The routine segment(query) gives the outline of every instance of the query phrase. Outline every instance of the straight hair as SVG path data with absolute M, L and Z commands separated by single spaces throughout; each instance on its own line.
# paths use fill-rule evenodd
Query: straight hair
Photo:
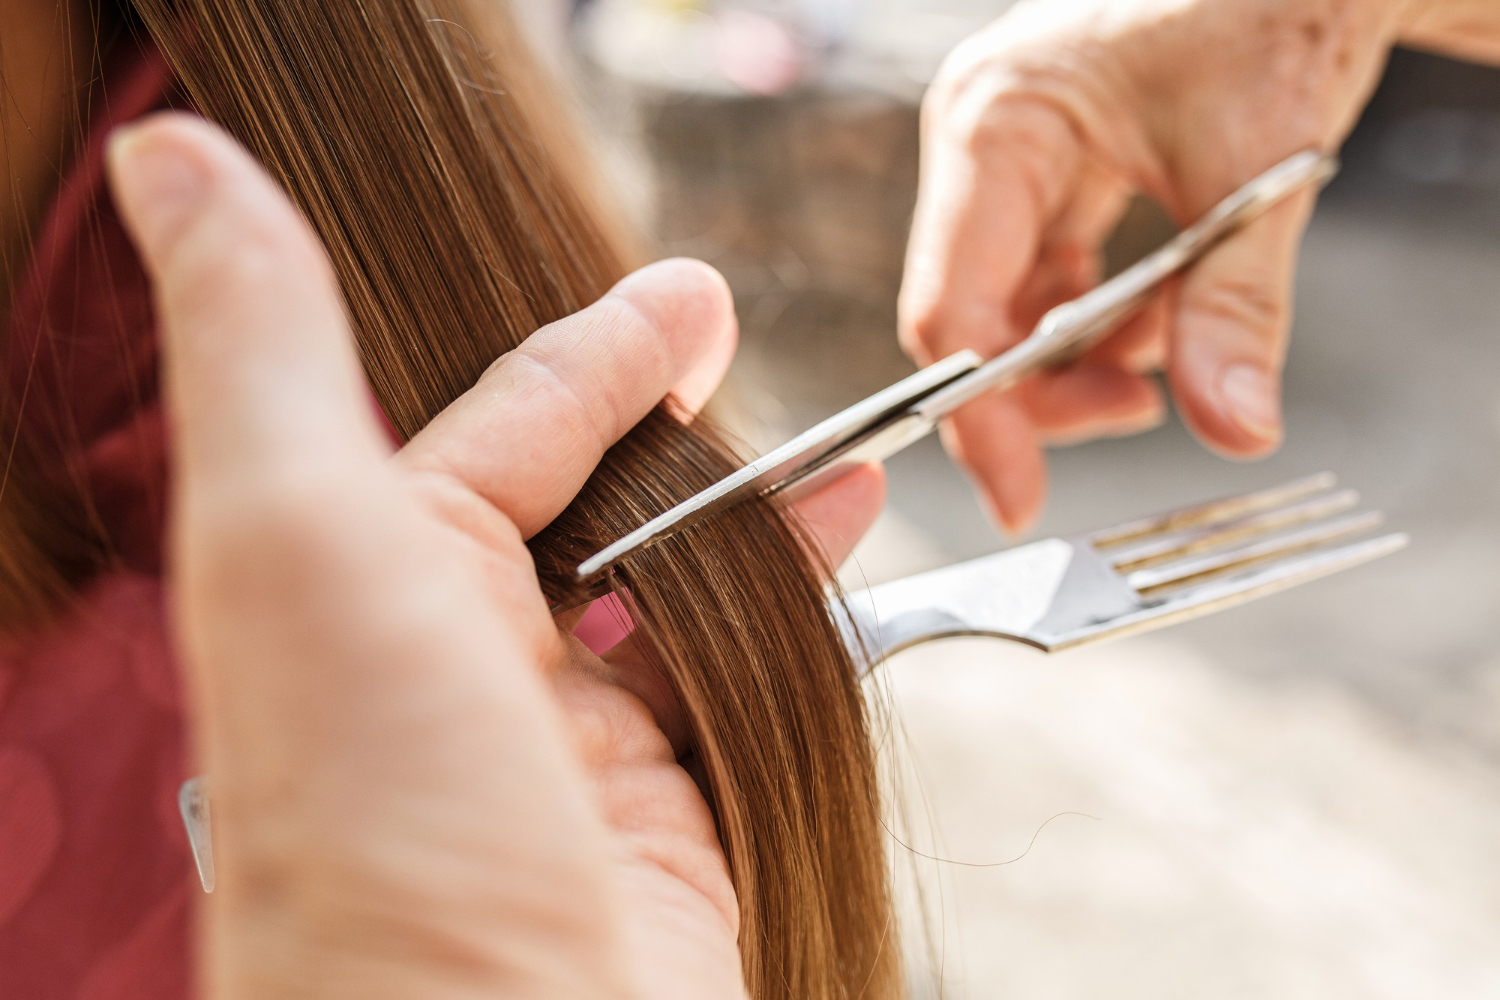
M 542 327 L 601 298 L 641 256 L 607 205 L 564 109 L 499 0 L 131 0 L 133 14 L 168 59 L 190 103 L 246 145 L 290 194 L 322 237 L 337 270 L 373 392 L 401 438 L 410 437 L 474 383 L 488 365 Z M 738 897 L 744 972 L 751 997 L 759 999 L 895 998 L 902 989 L 869 724 L 853 661 L 828 610 L 824 567 L 796 522 L 774 501 L 746 503 L 625 562 L 614 579 L 683 708 Z M 613 448 L 569 508 L 530 543 L 544 591 L 555 601 L 575 595 L 572 568 L 588 554 L 729 472 L 736 456 L 705 419 L 685 420 L 667 400 Z M 90 532 L 84 495 L 40 500 L 46 488 L 18 466 L 0 503 L 0 596 L 9 622 L 33 620 L 54 596 L 108 563 L 109 540 Z

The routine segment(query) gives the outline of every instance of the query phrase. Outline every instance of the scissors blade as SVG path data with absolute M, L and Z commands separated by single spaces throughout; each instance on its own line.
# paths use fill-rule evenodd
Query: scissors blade
M 652 520 L 591 557 L 576 569 L 579 581 L 591 580 L 626 556 L 750 496 L 776 489 L 790 478 L 800 480 L 810 469 L 831 461 L 870 436 L 871 431 L 935 391 L 979 368 L 983 358 L 967 349 L 934 364 L 831 417 L 752 462 L 739 471 Z
M 1327 182 L 1337 171 L 1337 160 L 1311 149 L 1292 156 L 1239 189 L 1162 248 L 1096 289 L 1049 312 L 1029 338 L 987 363 L 972 351 L 963 351 L 933 365 L 826 420 L 706 490 L 648 522 L 580 564 L 575 573 L 580 583 L 590 583 L 624 558 L 753 495 L 777 494 L 791 500 L 809 494 L 862 464 L 890 457 L 933 431 L 944 417 L 983 394 L 1007 388 L 1041 369 L 1076 358 L 1147 301 L 1162 284 L 1287 196 L 1312 184 Z

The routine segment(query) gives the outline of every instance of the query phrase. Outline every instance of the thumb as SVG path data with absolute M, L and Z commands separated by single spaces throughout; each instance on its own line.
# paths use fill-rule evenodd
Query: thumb
M 1281 377 L 1292 313 L 1291 303 L 1298 249 L 1315 201 L 1314 193 L 1304 192 L 1290 198 L 1205 257 L 1182 281 L 1169 378 L 1185 420 L 1206 445 L 1230 457 L 1257 457 L 1275 450 L 1282 441 Z
M 253 483 L 273 489 L 310 472 L 321 477 L 380 455 L 383 449 L 333 273 L 319 240 L 279 188 L 233 140 L 203 119 L 167 112 L 115 133 L 109 149 L 109 175 L 120 212 L 151 277 L 165 354 L 165 379 L 173 416 L 179 487 L 189 499 L 216 486 L 231 490 Z

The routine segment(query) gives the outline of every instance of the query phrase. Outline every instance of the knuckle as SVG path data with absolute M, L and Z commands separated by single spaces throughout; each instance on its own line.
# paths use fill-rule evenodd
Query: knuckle
M 1041 126 L 1049 116 L 1036 114 L 1037 110 L 1051 111 L 1047 95 L 1067 90 L 1072 66 L 1079 61 L 1069 45 L 1053 38 L 1019 38 L 993 29 L 970 37 L 948 54 L 923 102 L 923 113 L 930 125 L 943 126 L 986 150 L 998 142 L 1035 141 L 1042 136 Z M 1048 123 L 1048 133 L 1056 126 Z
M 980 161 L 1002 156 L 1012 162 L 1052 163 L 1057 151 L 1071 139 L 1071 127 L 1053 105 L 1043 98 L 998 84 L 992 91 L 983 94 L 962 106 L 956 113 L 956 125 L 961 131 L 963 149 Z
M 498 375 L 505 367 L 510 357 L 514 354 L 516 349 L 503 353 L 497 357 L 488 365 L 476 383 L 482 383 Z
M 414 470 L 410 477 L 411 487 L 418 501 L 442 522 L 479 542 L 494 554 L 531 565 L 531 556 L 520 529 L 497 508 L 450 471 L 429 468 Z
M 1270 284 L 1245 277 L 1226 276 L 1203 287 L 1184 307 L 1187 312 L 1214 320 L 1227 322 L 1254 335 L 1260 340 L 1275 340 L 1284 334 L 1291 322 L 1291 309 L 1287 297 Z
M 555 437 L 560 445 L 566 442 L 570 448 L 602 454 L 614 440 L 615 430 L 621 419 L 617 401 L 606 384 L 603 392 L 592 392 L 589 387 L 578 387 L 546 358 L 524 345 L 509 356 L 516 368 L 511 371 L 515 386 L 526 386 L 527 395 L 534 393 L 545 401 L 544 409 L 555 428 Z
M 646 305 L 628 296 L 613 294 L 599 304 L 600 312 L 598 328 L 607 339 L 617 344 L 630 344 L 633 365 L 640 371 L 658 377 L 673 373 L 675 348 L 672 322 L 666 320 L 656 304 Z M 621 388 L 616 381 L 602 379 L 597 381 L 592 396 L 599 399 L 616 419 L 621 416 L 618 405 Z
M 924 100 L 924 108 L 937 113 L 945 108 L 961 94 L 992 72 L 1001 60 L 990 32 L 981 32 L 970 36 L 952 49 L 942 61 Z

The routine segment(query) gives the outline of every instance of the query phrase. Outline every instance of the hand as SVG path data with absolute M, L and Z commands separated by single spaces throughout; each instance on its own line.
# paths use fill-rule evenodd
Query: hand
M 713 818 L 692 776 L 678 762 L 690 748 L 688 723 L 666 679 L 640 644 L 636 633 L 599 658 L 576 639 L 570 640 L 568 666 L 554 678 L 554 688 L 570 721 L 576 747 L 592 777 L 596 804 L 615 841 L 613 879 L 625 901 L 624 935 L 637 995 L 644 1000 L 696 1000 L 743 995 L 738 937 L 738 906 Z M 796 509 L 830 566 L 843 562 L 879 512 L 884 496 L 884 475 L 878 466 L 865 467 L 800 502 Z M 582 609 L 560 621 L 565 632 L 578 624 Z
M 922 186 L 901 304 L 903 344 L 924 364 L 967 346 L 992 356 L 1025 336 L 1048 307 L 1086 291 L 1100 278 L 1101 250 L 1135 192 L 1158 199 L 1181 225 L 1189 222 L 1245 182 L 1296 151 L 1337 148 L 1366 103 L 1400 28 L 1398 3 L 1380 0 L 1027 0 L 954 52 L 931 90 L 924 109 Z M 1031 525 L 1046 491 L 1042 444 L 1135 432 L 1160 422 L 1165 406 L 1149 373 L 1165 364 L 1180 411 L 1201 440 L 1227 457 L 1256 457 L 1275 449 L 1281 440 L 1280 377 L 1286 346 L 1296 253 L 1315 195 L 1307 192 L 1285 203 L 1213 252 L 1165 295 L 1077 364 L 1034 379 L 1006 396 L 987 396 L 954 416 L 944 437 L 984 490 L 998 519 L 1012 532 Z
M 660 730 L 671 709 L 657 698 L 661 721 L 628 689 L 654 690 L 628 646 L 609 665 L 585 653 L 551 618 L 523 542 L 566 506 L 607 448 L 675 386 L 691 406 L 706 397 L 733 353 L 734 318 L 722 280 L 702 265 L 670 261 L 635 274 L 594 307 L 545 329 L 495 364 L 476 387 L 394 457 L 372 409 L 330 267 L 316 239 L 279 190 L 230 139 L 200 120 L 169 113 L 120 135 L 110 149 L 113 189 L 155 285 L 174 435 L 173 583 L 177 634 L 192 702 L 193 740 L 213 793 L 218 886 L 206 903 L 199 966 L 209 997 L 742 997 L 734 898 L 708 809 Z M 810 508 L 830 546 L 859 535 L 879 506 L 880 475 L 852 476 Z

